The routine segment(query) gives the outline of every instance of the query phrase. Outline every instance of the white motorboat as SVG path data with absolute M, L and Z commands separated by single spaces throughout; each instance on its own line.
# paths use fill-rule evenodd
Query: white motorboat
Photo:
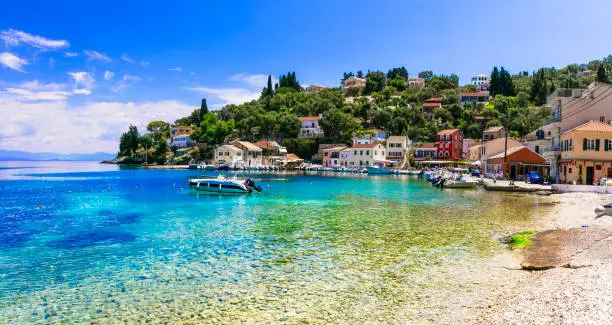
M 477 181 L 465 180 L 464 180 L 447 179 L 443 181 L 442 186 L 442 187 L 447 188 L 474 188 L 476 187 L 478 183 Z
M 261 187 L 257 185 L 250 179 L 227 178 L 224 176 L 220 175 L 216 178 L 189 179 L 189 185 L 196 190 L 205 192 L 226 193 L 250 193 L 253 191 L 261 192 Z

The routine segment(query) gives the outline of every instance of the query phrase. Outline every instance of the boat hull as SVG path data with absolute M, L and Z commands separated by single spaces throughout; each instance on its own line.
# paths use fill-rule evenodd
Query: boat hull
M 443 186 L 445 188 L 475 188 L 477 184 L 476 182 L 450 182 L 448 183 L 444 183 Z
M 395 174 L 393 170 L 384 169 L 375 167 L 367 167 L 367 170 L 368 174 L 381 175 Z
M 198 191 L 204 192 L 219 193 L 249 193 L 252 191 L 247 186 L 239 182 L 227 181 L 222 181 L 214 179 L 209 180 L 201 180 L 191 181 L 190 184 L 191 187 Z

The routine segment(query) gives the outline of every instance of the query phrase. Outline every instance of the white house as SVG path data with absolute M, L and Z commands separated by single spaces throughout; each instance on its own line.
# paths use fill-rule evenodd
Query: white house
M 299 119 L 302 125 L 300 130 L 299 137 L 302 138 L 314 138 L 318 137 L 321 138 L 325 135 L 319 125 L 319 121 L 322 117 L 322 113 L 317 116 L 310 116 L 300 117 Z
M 379 143 L 373 144 L 357 144 L 353 146 L 352 150 L 353 150 L 348 167 L 362 167 L 371 166 L 376 161 L 381 161 L 385 160 L 386 156 L 386 148 L 381 144 Z
M 216 148 L 214 154 L 214 163 L 218 165 L 227 164 L 232 166 L 239 162 L 243 162 L 243 151 L 235 146 L 226 144 Z
M 346 167 L 351 167 L 352 162 L 351 158 L 353 150 L 352 148 L 345 148 L 339 152 L 339 157 L 340 165 Z
M 243 151 L 242 155 L 244 163 L 248 166 L 256 166 L 260 164 L 262 159 L 262 154 L 263 150 L 256 145 L 247 141 L 234 140 L 230 144 Z
M 178 148 L 185 148 L 191 146 L 193 143 L 189 135 L 179 135 L 171 138 L 172 140 L 170 144 L 172 146 L 174 146 Z
M 390 136 L 387 140 L 387 159 L 390 160 L 399 161 L 403 160 L 408 150 L 409 142 L 408 138 L 405 136 Z

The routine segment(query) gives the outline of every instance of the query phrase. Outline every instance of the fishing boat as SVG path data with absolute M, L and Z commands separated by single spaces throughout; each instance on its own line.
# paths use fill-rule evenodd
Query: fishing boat
M 250 179 L 239 179 L 235 177 L 231 178 L 228 178 L 220 174 L 217 178 L 209 178 L 189 179 L 189 185 L 196 190 L 205 192 L 226 193 L 250 193 L 253 191 L 261 192 L 261 187 L 257 185 Z
M 384 162 L 382 161 L 376 161 L 372 166 L 368 166 L 366 167 L 368 175 L 394 174 L 394 170 L 387 169 Z

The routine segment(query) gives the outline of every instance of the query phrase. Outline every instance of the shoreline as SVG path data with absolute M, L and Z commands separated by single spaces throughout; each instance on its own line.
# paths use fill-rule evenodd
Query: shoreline
M 612 238 L 612 217 L 606 216 L 595 218 L 594 208 L 612 200 L 612 195 L 595 193 L 562 193 L 541 199 L 549 202 L 552 206 L 548 212 L 542 215 L 540 220 L 547 229 L 564 233 L 573 232 L 579 234 L 571 241 L 561 242 L 560 255 L 567 255 L 567 264 L 555 266 L 544 270 L 531 271 L 523 269 L 516 269 L 516 277 L 510 277 L 498 291 L 490 296 L 486 305 L 478 307 L 478 313 L 466 323 L 483 324 L 496 324 L 593 323 L 602 324 L 609 323 L 612 312 Z M 593 243 L 586 243 L 598 232 L 604 232 L 604 236 Z M 524 261 L 528 248 L 519 252 Z M 539 249 L 534 247 L 531 251 Z

